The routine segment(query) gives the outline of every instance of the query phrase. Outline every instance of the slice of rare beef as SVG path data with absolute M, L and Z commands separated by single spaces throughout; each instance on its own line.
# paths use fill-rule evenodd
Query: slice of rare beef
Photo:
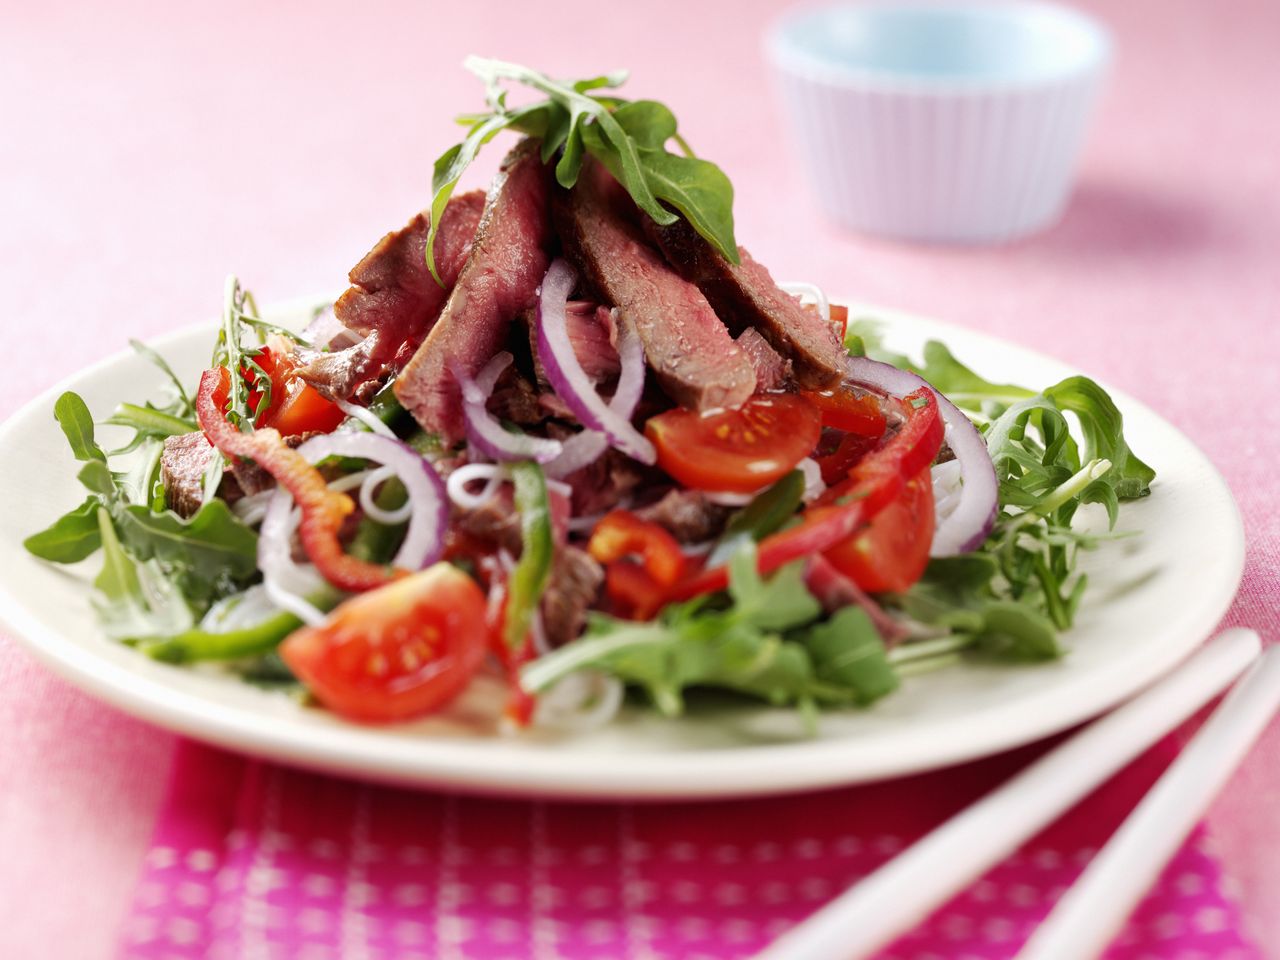
M 585 626 L 587 611 L 597 601 L 604 578 L 604 569 L 588 553 L 577 547 L 565 545 L 557 548 L 541 606 L 544 632 L 550 646 L 558 647 L 576 638 Z
M 756 372 L 758 392 L 775 390 L 782 386 L 791 375 L 791 363 L 776 352 L 755 328 L 747 328 L 736 339 L 737 344 L 745 351 Z
M 204 478 L 215 450 L 203 432 L 196 431 L 191 433 L 165 437 L 160 460 L 160 478 L 164 490 L 166 506 L 186 519 L 199 510 L 203 499 Z
M 655 503 L 639 508 L 635 512 L 640 518 L 662 527 L 682 544 L 702 543 L 717 537 L 723 532 L 732 510 L 712 502 L 704 492 L 690 489 L 673 489 Z
M 335 315 L 344 325 L 364 337 L 363 341 L 347 348 L 327 353 L 312 352 L 306 355 L 307 362 L 298 370 L 303 379 L 331 398 L 349 400 L 363 384 L 381 377 L 387 368 L 403 365 L 427 336 L 438 317 L 470 251 L 484 205 L 484 195 L 477 190 L 451 199 L 442 215 L 435 243 L 436 262 L 443 286 L 431 276 L 424 258 L 430 220 L 427 213 L 419 213 L 403 229 L 386 235 L 349 273 L 350 286 L 334 305 Z
M 453 373 L 457 368 L 473 377 L 502 346 L 512 319 L 532 303 L 549 263 L 548 248 L 553 240 L 547 214 L 548 172 L 540 160 L 538 140 L 525 139 L 507 155 L 490 191 L 472 249 L 436 325 L 395 382 L 395 394 L 424 430 L 452 444 L 465 435 L 460 388 Z
M 647 217 L 643 217 L 645 229 L 663 251 L 667 259 L 686 279 L 696 283 L 723 321 L 736 331 L 754 326 L 778 352 L 792 361 L 796 377 L 802 387 L 813 388 L 828 386 L 843 375 L 844 355 L 833 325 L 824 321 L 816 312 L 804 309 L 796 300 L 778 287 L 765 267 L 753 259 L 744 248 L 739 247 L 740 264 L 731 264 L 682 218 L 667 226 L 659 226 Z
M 436 281 L 427 268 L 425 254 L 430 222 L 428 212 L 419 213 L 403 228 L 383 237 L 349 273 L 350 288 L 334 303 L 335 316 L 347 327 L 365 336 L 377 329 L 389 335 L 389 339 L 401 342 L 421 329 L 423 337 L 438 315 L 467 258 L 484 209 L 485 197 L 482 191 L 472 191 L 450 199 L 443 213 L 435 242 L 436 264 L 443 286 Z
M 645 348 L 647 362 L 666 393 L 684 407 L 700 410 L 739 405 L 755 390 L 755 373 L 747 357 L 734 341 L 705 298 L 694 285 L 680 278 L 647 243 L 638 228 L 630 223 L 619 195 L 621 189 L 598 162 L 588 158 L 573 190 L 555 189 L 553 213 L 562 243 L 584 276 L 586 284 L 604 301 L 611 304 L 634 326 Z

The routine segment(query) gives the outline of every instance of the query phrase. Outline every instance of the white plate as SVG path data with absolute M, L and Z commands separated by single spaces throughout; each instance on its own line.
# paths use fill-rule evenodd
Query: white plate
M 1053 734 L 1108 709 L 1169 670 L 1205 639 L 1229 605 L 1243 570 L 1242 522 L 1224 481 L 1191 441 L 1138 402 L 1114 392 L 1133 449 L 1159 472 L 1151 496 L 1122 510 L 1121 527 L 1142 535 L 1106 544 L 1086 559 L 1091 585 L 1076 625 L 1065 638 L 1071 653 L 1052 664 L 1015 667 L 965 665 L 910 679 L 899 692 L 868 710 L 824 714 L 816 737 L 806 737 L 794 712 L 751 706 L 707 707 L 670 721 L 642 709 L 629 709 L 607 730 L 570 736 L 498 734 L 493 723 L 496 683 L 478 683 L 448 715 L 394 728 L 362 728 L 214 671 L 158 664 L 99 635 L 90 612 L 88 583 L 100 563 L 96 557 L 70 569 L 37 562 L 21 547 L 21 540 L 82 500 L 74 463 L 50 412 L 60 390 L 76 389 L 101 419 L 121 400 L 139 401 L 162 390 L 161 376 L 132 353 L 105 360 L 31 403 L 0 428 L 0 571 L 0 616 L 53 670 L 98 697 L 151 722 L 231 749 L 305 767 L 396 783 L 533 795 L 680 798 L 766 794 L 874 780 L 931 769 L 998 752 Z M 1076 371 L 1036 353 L 950 325 L 885 311 L 860 309 L 885 320 L 888 345 L 917 355 L 925 338 L 938 337 L 977 372 L 996 380 L 1044 387 Z M 206 326 L 171 335 L 154 344 L 192 383 L 209 356 L 213 327 Z

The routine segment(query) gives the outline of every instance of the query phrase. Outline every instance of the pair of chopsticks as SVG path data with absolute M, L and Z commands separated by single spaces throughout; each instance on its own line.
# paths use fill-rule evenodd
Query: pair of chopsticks
M 1210 642 L 1180 667 L 1129 702 L 1096 721 L 947 822 L 785 934 L 754 960 L 855 960 L 869 956 L 915 926 L 1204 705 L 1251 668 L 1061 900 L 1018 955 L 1018 960 L 1088 960 L 1103 951 L 1280 706 L 1280 646 L 1263 655 L 1257 633 L 1233 628 Z

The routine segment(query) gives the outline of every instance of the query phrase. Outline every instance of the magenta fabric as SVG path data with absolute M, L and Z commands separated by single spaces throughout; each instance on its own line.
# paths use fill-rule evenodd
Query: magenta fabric
M 787 798 L 709 804 L 647 805 L 540 803 L 424 793 L 368 786 L 231 757 L 190 744 L 181 750 L 167 807 L 148 855 L 119 960 L 228 960 L 232 958 L 438 960 L 729 960 L 748 957 L 849 884 L 868 873 L 1024 761 L 1032 751 L 888 784 Z M 883 960 L 1009 959 L 1164 764 L 1173 747 L 1156 748 L 887 951 Z M 1263 956 L 1240 931 L 1239 912 L 1200 830 L 1176 856 L 1108 953 L 1108 960 L 1252 960 Z
M 1214 4 L 1193 0 L 1081 0 L 1117 34 L 1117 63 L 1083 159 L 1078 188 L 1061 224 L 1019 244 L 991 249 L 895 245 L 830 228 L 789 152 L 758 48 L 762 28 L 787 4 L 773 0 L 570 0 L 558 4 L 307 0 L 231 0 L 198 6 L 129 0 L 5 3 L 0 25 L 0 277 L 5 282 L 0 416 L 136 336 L 148 338 L 218 313 L 224 273 L 238 271 L 263 300 L 280 300 L 334 288 L 375 239 L 424 203 L 432 159 L 457 132 L 450 115 L 479 101 L 477 86 L 458 66 L 467 51 L 523 60 L 569 75 L 629 65 L 635 94 L 673 103 L 693 146 L 722 163 L 734 181 L 739 236 L 780 278 L 816 280 L 834 292 L 959 322 L 1055 355 L 1133 394 L 1183 429 L 1222 470 L 1240 503 L 1249 536 L 1248 571 L 1228 623 L 1257 626 L 1270 643 L 1280 638 L 1280 407 L 1274 401 L 1280 352 L 1280 65 L 1280 4 L 1267 0 Z M 189 801 L 165 800 L 177 738 L 92 700 L 49 674 L 9 637 L 0 638 L 0 957 L 101 960 L 115 956 L 160 808 L 168 824 Z M 1207 829 L 1243 899 L 1245 918 L 1262 946 L 1280 954 L 1280 725 L 1273 725 L 1210 814 Z

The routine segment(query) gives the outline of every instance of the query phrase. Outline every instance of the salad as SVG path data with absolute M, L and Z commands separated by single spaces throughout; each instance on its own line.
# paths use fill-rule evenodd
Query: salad
M 166 399 L 121 403 L 102 423 L 133 431 L 125 447 L 104 450 L 84 400 L 68 392 L 54 406 L 87 492 L 83 502 L 24 543 L 36 557 L 63 564 L 102 554 L 93 603 L 105 634 L 174 665 L 221 661 L 248 681 L 282 687 L 356 722 L 395 723 L 443 709 L 483 671 L 508 679 L 505 714 L 513 723 L 578 726 L 607 722 L 628 694 L 671 716 L 705 689 L 795 708 L 811 722 L 819 710 L 865 706 L 893 692 L 905 677 L 972 657 L 1017 662 L 1056 659 L 1088 586 L 1075 559 L 1110 536 L 1072 527 L 1081 506 L 1098 503 L 1114 524 L 1122 502 L 1147 495 L 1155 473 L 1127 448 L 1120 412 L 1099 385 L 1079 375 L 1036 391 L 985 380 L 933 341 L 918 360 L 885 352 L 875 329 L 808 284 L 782 286 L 735 240 L 730 180 L 691 150 L 664 104 L 618 97 L 625 73 L 561 82 L 516 64 L 470 58 L 466 65 L 485 82 L 486 110 L 459 118 L 466 135 L 435 162 L 431 206 L 382 240 L 349 272 L 350 287 L 298 334 L 262 320 L 252 295 L 231 277 L 208 369 L 187 384 L 153 350 L 134 342 L 172 384 Z M 457 182 L 481 148 L 503 130 L 518 135 L 488 193 L 456 193 Z

